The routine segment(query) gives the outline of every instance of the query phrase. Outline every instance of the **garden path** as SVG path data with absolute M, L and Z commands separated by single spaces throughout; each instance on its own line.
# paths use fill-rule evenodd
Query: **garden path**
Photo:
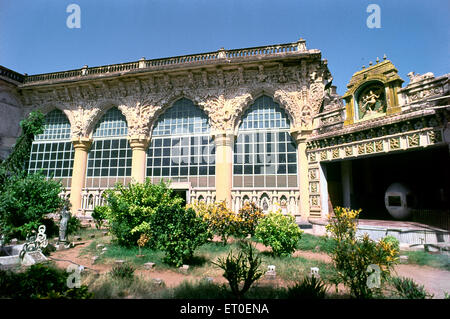
M 444 292 L 450 292 L 450 271 L 443 270 L 427 266 L 423 266 L 408 264 L 400 264 L 395 266 L 394 270 L 397 276 L 407 277 L 411 278 L 419 284 L 424 286 L 428 292 L 434 294 L 434 298 L 444 298 Z M 88 255 L 80 255 L 82 248 L 88 246 L 92 240 L 88 240 L 83 243 L 71 249 L 53 252 L 51 258 L 57 259 L 56 264 L 58 267 L 65 268 L 70 264 L 69 260 L 74 263 L 82 265 L 100 273 L 105 273 L 111 270 L 112 265 L 102 264 L 92 264 L 92 256 Z M 185 280 L 196 280 L 199 278 L 170 270 L 154 270 L 150 271 L 137 269 L 136 273 L 147 278 L 158 278 L 163 280 L 168 287 L 173 287 L 178 285 Z M 330 263 L 331 259 L 326 253 L 309 251 L 297 250 L 293 255 L 309 259 Z M 268 251 L 269 248 L 260 243 L 256 243 L 256 248 L 261 251 Z M 215 282 L 226 283 L 225 279 L 220 276 L 213 277 Z

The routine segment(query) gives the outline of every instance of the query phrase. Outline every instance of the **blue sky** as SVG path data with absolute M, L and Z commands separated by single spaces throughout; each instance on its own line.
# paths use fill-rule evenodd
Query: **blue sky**
M 94 66 L 134 61 L 143 57 L 147 59 L 213 51 L 223 47 L 228 49 L 294 42 L 301 37 L 305 39 L 308 48 L 321 49 L 323 58 L 327 59 L 339 94 L 343 94 L 352 74 L 384 54 L 395 64 L 401 77 L 408 83 L 407 72 L 414 71 L 421 74 L 428 72 L 440 75 L 450 72 L 449 56 L 450 48 L 450 0 L 419 1 L 415 0 L 322 0 L 310 1 L 278 0 L 274 1 L 262 0 L 125 0 L 0 0 L 0 64 L 21 73 L 35 74 L 80 68 L 84 65 Z M 69 29 L 66 25 L 66 7 L 73 2 L 81 7 L 81 29 Z M 366 11 L 367 6 L 373 3 L 381 7 L 381 28 L 368 29 L 366 22 L 369 15 Z

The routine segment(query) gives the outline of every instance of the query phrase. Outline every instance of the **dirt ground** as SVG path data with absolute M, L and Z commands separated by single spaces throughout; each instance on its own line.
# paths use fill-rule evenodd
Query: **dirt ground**
M 397 276 L 408 277 L 414 279 L 418 284 L 423 285 L 428 292 L 434 294 L 434 298 L 444 298 L 444 292 L 450 292 L 450 272 L 432 267 L 407 264 L 400 264 L 395 266 L 394 271 Z M 81 250 L 89 245 L 92 240 L 87 240 L 82 244 L 67 250 L 53 252 L 50 257 L 54 260 L 57 266 L 65 269 L 72 262 L 89 268 L 100 273 L 105 273 L 111 270 L 112 265 L 98 264 L 92 264 L 92 255 L 86 255 L 80 256 Z M 138 269 L 135 273 L 146 278 L 162 279 L 167 287 L 174 287 L 186 280 L 196 281 L 197 277 L 170 270 L 163 271 Z M 331 262 L 330 257 L 326 253 L 299 250 L 294 253 L 294 256 L 300 256 L 304 258 L 326 262 Z M 214 282 L 221 283 L 227 282 L 222 276 L 213 277 Z M 269 248 L 257 242 L 256 248 L 261 251 L 267 251 Z M 271 285 L 281 285 L 288 284 L 280 280 L 270 281 Z M 262 278 L 258 283 L 265 284 L 269 282 L 269 279 Z M 341 292 L 343 287 L 339 286 Z

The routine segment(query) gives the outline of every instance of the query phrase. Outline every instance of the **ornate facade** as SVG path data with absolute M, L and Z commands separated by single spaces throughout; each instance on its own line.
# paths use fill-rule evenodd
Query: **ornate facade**
M 441 77 L 411 75 L 411 84 L 401 89 L 402 80 L 390 61 L 384 61 L 354 74 L 348 91 L 341 99 L 331 85 L 332 77 L 319 50 L 306 48 L 305 41 L 301 39 L 295 43 L 233 50 L 221 49 L 215 52 L 152 60 L 143 59 L 134 62 L 35 75 L 22 75 L 2 67 L 1 82 L 2 94 L 12 101 L 23 117 L 32 110 L 39 109 L 48 115 L 45 137 L 36 139 L 29 170 L 52 169 L 63 179 L 75 213 L 84 214 L 102 202 L 101 192 L 116 182 L 142 182 L 147 176 L 156 181 L 162 178 L 171 180 L 173 188 L 186 192 L 186 200 L 226 200 L 233 209 L 239 209 L 245 200 L 257 201 L 265 210 L 278 202 L 284 211 L 305 219 L 325 217 L 329 210 L 327 177 L 322 163 L 450 143 L 447 107 L 438 108 L 434 105 L 448 105 L 448 99 L 432 100 L 448 94 L 448 75 Z M 69 165 L 46 163 L 46 150 L 54 151 L 56 142 L 63 143 L 71 155 L 61 155 Z M 50 130 L 64 130 L 65 135 L 51 135 Z M 65 118 L 52 126 L 50 118 Z M 39 145 L 49 142 L 52 146 Z

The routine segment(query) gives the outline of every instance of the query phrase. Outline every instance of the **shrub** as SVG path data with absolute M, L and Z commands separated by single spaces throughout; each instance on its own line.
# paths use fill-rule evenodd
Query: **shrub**
M 389 243 L 395 250 L 400 251 L 400 245 L 399 240 L 395 237 L 390 235 L 388 236 L 387 236 L 382 239 L 385 243 Z
M 77 232 L 81 229 L 81 223 L 80 219 L 74 216 L 71 216 L 68 221 L 67 226 L 67 235 L 73 234 Z
M 294 252 L 303 232 L 299 228 L 295 221 L 294 217 L 290 215 L 283 215 L 278 209 L 278 211 L 270 213 L 260 220 L 256 228 L 255 235 L 259 241 L 260 241 L 265 245 L 271 247 L 272 251 L 275 256 L 290 256 Z
M 105 209 L 109 225 L 110 231 L 114 236 L 119 245 L 126 246 L 134 246 L 142 233 L 146 233 L 150 228 L 149 221 L 150 217 L 158 207 L 173 207 L 181 204 L 182 198 L 172 196 L 172 190 L 162 181 L 158 184 L 152 184 L 148 177 L 144 183 L 131 183 L 125 186 L 117 184 L 114 189 L 106 190 L 105 193 L 108 209 Z M 150 247 L 156 243 L 150 237 Z
M 233 235 L 237 234 L 237 230 L 241 221 L 237 214 L 235 213 L 227 207 L 225 202 L 214 203 L 209 205 L 202 202 L 196 202 L 189 206 L 193 208 L 200 217 L 207 223 L 209 228 L 212 233 L 220 237 L 224 245 L 226 245 L 228 238 Z
M 423 286 L 419 285 L 409 278 L 397 277 L 393 277 L 391 283 L 395 290 L 393 295 L 400 298 L 409 299 L 422 299 L 431 298 L 434 296 L 428 293 L 427 293 Z
M 309 299 L 321 299 L 325 298 L 326 290 L 327 290 L 327 286 L 321 279 L 314 276 L 308 277 L 307 275 L 302 281 L 297 283 L 293 286 L 289 287 L 287 293 L 287 298 L 294 299 L 300 298 Z
M 102 228 L 105 219 L 107 219 L 109 207 L 107 206 L 96 206 L 93 211 L 91 216 L 92 216 L 93 219 L 97 229 L 98 229 Z
M 227 279 L 234 297 L 242 298 L 246 292 L 250 289 L 251 285 L 263 275 L 263 273 L 259 268 L 261 264 L 261 258 L 258 256 L 257 251 L 251 243 L 245 241 L 240 242 L 238 255 L 234 255 L 232 249 L 226 258 L 218 258 L 217 262 L 212 263 L 224 270 L 223 276 Z
M 329 217 L 329 223 L 326 227 L 327 231 L 331 233 L 331 239 L 335 241 L 335 245 L 330 254 L 337 272 L 337 276 L 340 282 L 349 287 L 352 296 L 358 298 L 370 298 L 381 291 L 381 285 L 389 276 L 391 270 L 398 260 L 398 252 L 392 244 L 383 240 L 376 242 L 370 239 L 366 233 L 361 239 L 356 239 L 356 220 L 361 210 L 353 210 L 345 208 L 336 207 L 334 211 L 334 217 Z M 375 267 L 379 268 L 379 274 L 370 273 L 370 268 L 375 269 Z M 372 279 L 377 279 L 379 275 L 379 282 L 369 285 Z
M 264 213 L 262 211 L 255 203 L 251 202 L 246 202 L 243 207 L 239 211 L 237 217 L 238 222 L 236 229 L 236 235 L 241 237 L 245 237 L 249 235 L 252 236 L 255 234 L 256 227 L 260 219 L 264 217 Z
M 124 263 L 124 264 L 115 265 L 110 272 L 111 277 L 115 279 L 129 280 L 133 280 L 134 279 L 134 275 L 135 269 L 132 265 L 128 263 Z
M 67 279 L 69 274 L 63 270 L 59 269 L 43 264 L 35 264 L 26 269 L 24 272 L 15 273 L 11 271 L 4 271 L 0 270 L 0 298 L 26 299 L 49 298 L 78 298 L 83 299 L 92 297 L 87 291 L 86 285 L 79 288 L 68 289 L 67 284 Z
M 166 206 L 161 205 L 150 215 L 148 225 L 151 227 L 147 230 L 150 239 L 154 241 L 156 248 L 165 252 L 164 262 L 172 265 L 179 266 L 183 265 L 183 261 L 189 260 L 193 255 L 196 248 L 206 243 L 212 236 L 208 228 L 208 224 L 198 217 L 192 208 L 185 209 L 178 205 Z
M 39 225 L 44 224 L 48 226 L 54 222 L 50 220 L 46 220 L 46 215 L 55 212 L 61 208 L 63 204 L 63 200 L 59 196 L 62 190 L 62 186 L 60 182 L 52 179 L 48 179 L 41 173 L 38 173 L 25 176 L 11 176 L 7 181 L 4 189 L 0 193 L 0 227 L 7 241 L 12 238 L 15 237 L 24 239 L 33 230 L 38 229 Z M 49 232 L 52 227 L 47 227 Z M 47 232 L 47 236 L 52 235 Z

